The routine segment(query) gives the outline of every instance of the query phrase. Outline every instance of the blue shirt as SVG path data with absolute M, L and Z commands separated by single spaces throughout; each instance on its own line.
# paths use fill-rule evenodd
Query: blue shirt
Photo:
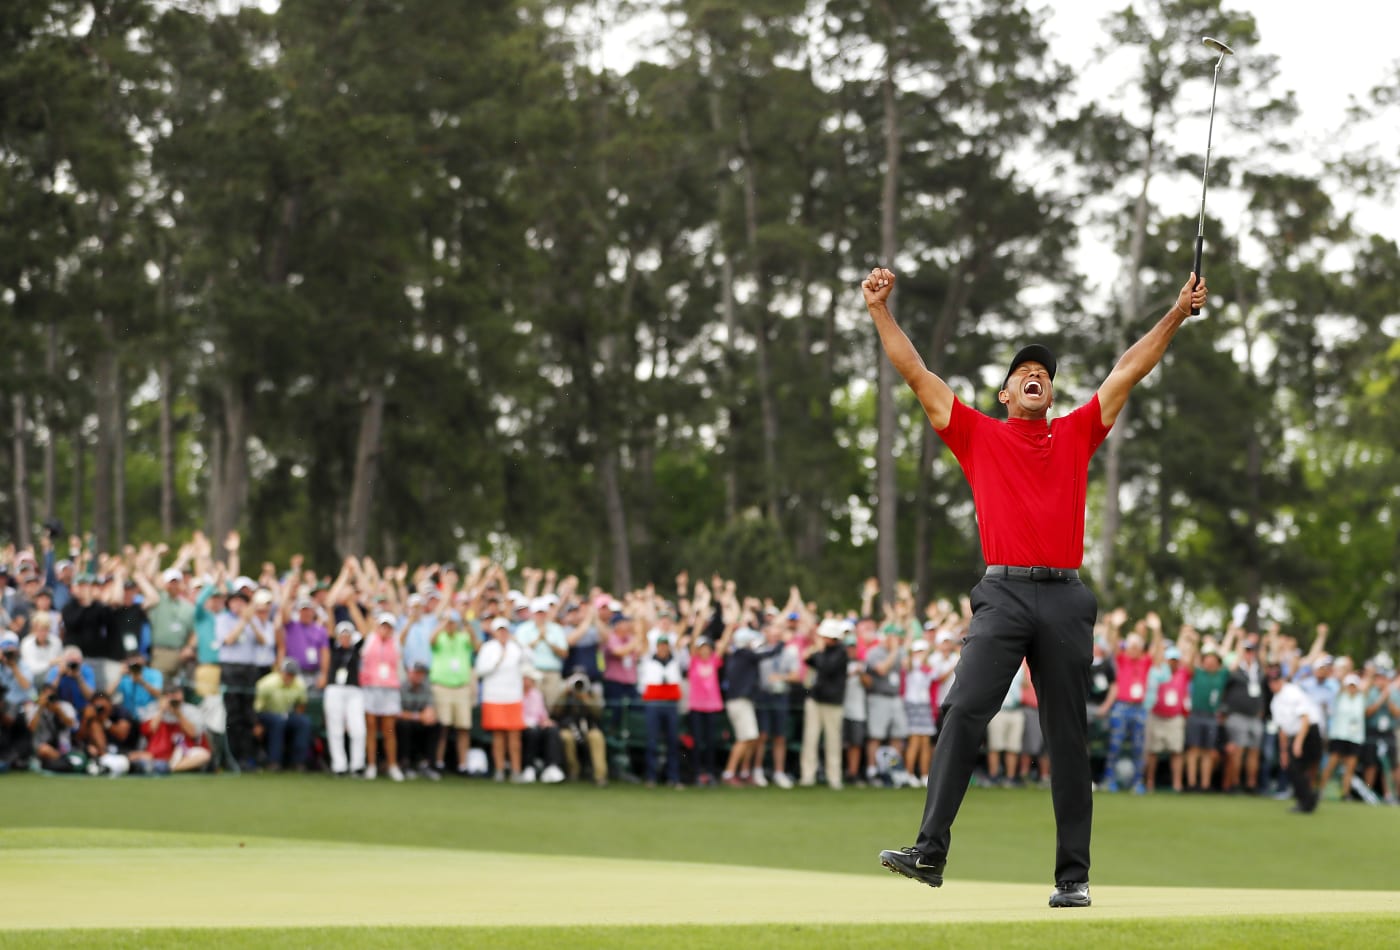
M 163 675 L 157 670 L 147 667 L 142 670 L 142 677 L 154 690 L 154 694 L 136 683 L 129 673 L 124 674 L 113 693 L 114 701 L 139 719 L 145 718 L 142 712 L 158 703 L 160 692 L 163 685 Z
M 432 659 L 431 637 L 440 622 L 435 614 L 428 614 L 421 617 L 409 626 L 401 649 L 401 662 L 404 671 L 411 669 L 414 664 L 419 663 L 430 668 Z
M 535 669 L 541 672 L 562 672 L 563 660 L 550 647 L 564 648 L 568 646 L 566 633 L 557 623 L 547 622 L 542 634 L 534 620 L 530 620 L 521 624 L 514 632 L 515 639 L 527 652 Z
M 7 664 L 0 664 L 0 695 L 6 704 L 17 709 L 30 699 L 30 691 L 20 686 L 17 677 Z
M 66 666 L 51 669 L 46 681 L 48 683 L 57 683 L 59 698 L 73 706 L 75 712 L 81 715 L 88 702 L 76 681 L 67 674 Z M 88 687 L 89 691 L 96 690 L 95 674 L 90 666 L 85 663 L 80 666 L 79 674 Z

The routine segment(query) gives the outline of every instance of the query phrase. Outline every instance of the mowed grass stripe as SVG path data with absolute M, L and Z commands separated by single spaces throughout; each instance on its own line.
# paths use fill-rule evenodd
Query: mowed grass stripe
M 937 891 L 898 878 L 661 861 L 528 855 L 384 846 L 355 846 L 253 839 L 234 843 L 222 836 L 207 843 L 175 847 L 75 847 L 11 848 L 5 858 L 23 873 L 5 875 L 6 927 L 116 927 L 382 925 L 706 924 L 721 916 L 733 924 L 1029 921 L 1076 916 L 1047 908 L 1047 886 L 953 881 Z M 1387 892 L 1238 890 L 1097 886 L 1095 919 L 1191 915 L 1274 916 L 1284 913 L 1377 912 L 1399 909 L 1395 895 Z M 45 834 L 61 841 L 57 830 Z
M 794 925 L 452 928 L 409 928 L 399 927 L 236 929 L 144 929 L 96 934 L 81 930 L 8 932 L 3 936 L 6 947 L 64 950 L 99 945 L 120 950 L 205 947 L 233 950 L 272 948 L 334 948 L 338 950 L 395 950 L 402 947 L 488 947 L 506 950 L 672 950 L 679 948 L 744 948 L 748 950 L 810 950 L 814 948 L 848 948 L 852 950 L 884 950 L 898 946 L 935 946 L 957 950 L 1038 950 L 1091 947 L 1095 950 L 1177 950 L 1181 948 L 1238 948 L 1258 950 L 1393 946 L 1398 919 L 1384 915 L 1324 915 L 1224 920 L 1217 918 L 1182 918 L 1175 920 L 1093 920 L 1082 917 L 1022 924 L 1010 929 L 1003 924 Z
M 530 854 L 635 858 L 878 875 L 877 851 L 911 842 L 924 801 L 919 790 L 649 790 L 617 784 L 604 790 L 586 786 L 519 787 L 453 780 L 399 784 L 332 779 L 317 775 L 193 776 L 158 779 L 91 780 L 23 774 L 0 777 L 10 828 L 48 826 L 253 836 Z M 1107 885 L 1400 890 L 1400 862 L 1383 857 L 1400 853 L 1400 810 L 1328 802 L 1313 816 L 1288 815 L 1285 803 L 1254 798 L 1097 796 L 1092 880 Z M 1048 793 L 1037 790 L 971 790 L 954 830 L 949 879 L 1046 884 L 1053 875 L 1053 823 Z

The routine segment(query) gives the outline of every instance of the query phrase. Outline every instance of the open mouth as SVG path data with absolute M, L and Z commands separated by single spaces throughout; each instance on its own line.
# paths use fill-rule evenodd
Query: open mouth
M 1041 383 L 1035 380 L 1030 380 L 1023 386 L 1023 393 L 1028 397 L 1037 397 L 1044 394 L 1044 389 Z

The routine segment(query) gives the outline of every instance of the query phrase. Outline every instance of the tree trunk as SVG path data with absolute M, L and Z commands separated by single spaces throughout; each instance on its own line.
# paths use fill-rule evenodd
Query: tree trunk
M 72 488 L 72 513 L 70 525 L 70 533 L 81 537 L 83 533 L 84 515 L 84 505 L 86 446 L 81 420 L 76 427 L 72 436 L 74 462 Z
M 876 342 L 878 371 L 877 382 L 877 573 L 882 594 L 887 602 L 892 602 L 898 580 L 897 511 L 897 475 L 895 453 L 897 430 L 894 398 L 895 370 Z M 895 68 L 895 50 L 889 44 L 881 87 L 884 116 L 885 167 L 881 199 L 881 266 L 892 267 L 896 256 L 897 185 L 900 144 L 896 108 L 894 76 Z
M 755 286 L 755 299 L 752 303 L 757 382 L 763 439 L 762 452 L 766 516 L 777 525 L 780 517 L 780 494 L 777 455 L 779 424 L 772 380 L 769 331 L 769 312 L 764 288 L 767 284 L 758 244 L 758 203 L 756 163 L 751 146 L 748 115 L 741 113 L 739 125 L 740 144 L 744 167 L 744 203 L 745 233 L 750 277 Z
M 736 416 L 734 405 L 737 395 L 734 377 L 735 346 L 738 325 L 734 294 L 734 271 L 732 258 L 725 241 L 725 223 L 728 218 L 732 192 L 726 181 L 729 174 L 729 157 L 727 149 L 720 147 L 716 157 L 717 207 L 717 222 L 714 251 L 720 260 L 720 306 L 726 333 L 721 377 L 724 399 L 722 430 L 728 443 L 722 455 L 726 523 L 734 523 L 738 514 L 738 498 L 737 451 L 734 433 Z M 718 88 L 711 82 L 708 97 L 712 132 L 719 136 L 725 130 Z
M 114 468 L 116 455 L 115 433 L 119 423 L 116 418 L 118 397 L 116 379 L 118 370 L 112 336 L 106 318 L 102 316 L 100 323 L 104 346 L 97 358 L 95 367 L 96 413 L 97 418 L 94 475 L 93 531 L 98 551 L 111 552 L 113 517 L 112 505 Z
M 248 485 L 248 396 L 241 382 L 224 382 L 221 394 L 223 414 L 223 427 L 222 464 L 218 471 L 219 481 L 217 492 L 218 503 L 213 524 L 214 538 L 220 539 L 239 526 L 246 502 Z
M 45 363 L 46 377 L 49 382 L 50 394 L 42 400 L 40 420 L 47 434 L 43 450 L 43 504 L 46 520 L 57 517 L 56 422 L 53 393 L 61 391 L 61 382 L 58 378 L 57 367 L 58 340 L 56 322 L 50 317 L 47 329 Z
M 116 400 L 113 410 L 114 419 L 113 444 L 113 527 L 116 547 L 121 548 L 128 543 L 126 472 L 127 411 L 119 367 L 114 382 Z
M 626 514 L 620 480 L 620 465 L 618 449 L 611 435 L 599 439 L 598 475 L 604 503 L 605 515 L 612 555 L 612 590 L 620 596 L 633 589 Z
M 12 456 L 13 478 L 13 491 L 15 506 L 15 540 L 18 547 L 32 543 L 31 503 L 28 482 L 25 397 L 21 394 L 15 394 L 12 398 L 13 424 L 13 445 Z
M 1116 588 L 1116 540 L 1121 527 L 1121 454 L 1131 408 L 1129 403 L 1122 408 L 1106 441 L 1105 452 L 1105 502 L 1099 542 L 1101 576 L 1098 584 L 1101 597 L 1107 602 L 1111 600 Z M 1147 136 L 1142 183 L 1134 211 L 1133 230 L 1130 238 L 1128 272 L 1125 293 L 1120 304 L 1120 349 L 1126 348 L 1131 328 L 1141 320 L 1143 309 L 1141 276 L 1147 227 L 1148 193 L 1154 170 L 1155 143 L 1152 131 L 1155 115 Z
M 383 421 L 385 404 L 385 386 L 381 382 L 372 387 L 362 408 L 351 492 L 339 546 L 341 556 L 362 556 L 366 553 L 378 466 L 382 448 Z
M 159 400 L 159 462 L 161 474 L 160 521 L 162 536 L 168 539 L 173 537 L 175 529 L 175 456 L 173 440 L 173 374 L 170 356 L 164 356 L 160 359 L 158 367 L 160 393 Z

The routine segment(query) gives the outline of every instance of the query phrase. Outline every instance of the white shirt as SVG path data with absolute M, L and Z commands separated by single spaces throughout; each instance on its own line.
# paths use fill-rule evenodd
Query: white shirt
M 516 703 L 523 701 L 523 682 L 524 652 L 519 643 L 510 639 L 504 643 L 493 637 L 482 646 L 477 662 L 477 674 L 481 682 L 480 698 L 483 703 L 503 704 Z
M 960 654 L 955 650 L 945 656 L 940 652 L 936 651 L 930 654 L 928 663 L 932 680 L 941 680 L 937 702 L 942 703 L 943 699 L 947 697 L 956 679 L 955 669 L 960 659 Z
M 1290 682 L 1283 685 L 1273 697 L 1270 707 L 1272 718 L 1282 734 L 1291 737 L 1296 736 L 1302 729 L 1302 718 L 1306 716 L 1309 726 L 1317 726 L 1322 718 L 1321 708 L 1299 686 Z
M 20 657 L 22 666 L 28 678 L 32 680 L 45 678 L 49 671 L 61 658 L 63 645 L 51 630 L 44 645 L 38 644 L 33 634 L 23 637 L 20 646 Z
M 639 686 L 643 687 L 651 685 L 679 685 L 682 681 L 681 661 L 673 655 L 671 662 L 663 663 L 653 654 L 644 659 L 639 668 Z

